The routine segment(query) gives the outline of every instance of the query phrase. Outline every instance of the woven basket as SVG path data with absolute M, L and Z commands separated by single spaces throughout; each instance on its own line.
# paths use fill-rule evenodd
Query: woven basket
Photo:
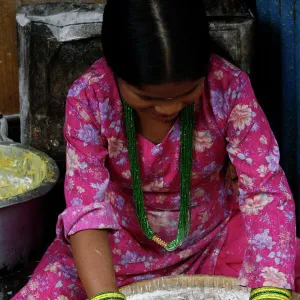
M 236 278 L 230 277 L 212 276 L 198 275 L 190 276 L 182 275 L 180 276 L 168 277 L 164 277 L 148 280 L 137 282 L 123 287 L 119 290 L 127 296 L 154 292 L 158 290 L 165 290 L 177 288 L 179 289 L 182 288 L 205 287 L 224 288 L 232 290 L 233 292 L 242 290 L 247 291 L 250 293 L 250 289 L 248 288 L 238 286 Z M 293 293 L 293 300 L 300 300 L 300 294 Z

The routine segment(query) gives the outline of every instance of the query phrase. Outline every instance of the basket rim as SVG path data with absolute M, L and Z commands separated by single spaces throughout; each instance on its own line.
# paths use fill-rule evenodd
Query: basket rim
M 120 292 L 121 292 L 126 296 L 132 295 L 141 294 L 152 292 L 159 290 L 164 290 L 169 289 L 173 287 L 183 288 L 196 287 L 214 287 L 225 288 L 238 291 L 243 290 L 250 292 L 251 288 L 239 286 L 237 278 L 233 277 L 220 276 L 210 275 L 179 275 L 177 276 L 171 276 L 155 278 L 140 281 L 129 284 L 124 286 L 120 288 Z M 293 293 L 293 300 L 300 300 L 300 294 Z

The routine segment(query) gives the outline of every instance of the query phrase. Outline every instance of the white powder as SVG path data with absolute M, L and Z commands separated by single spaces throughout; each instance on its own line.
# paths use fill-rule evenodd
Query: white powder
M 166 299 L 171 300 L 169 299 L 178 300 L 249 300 L 250 293 L 248 289 L 234 290 L 223 288 L 217 288 L 209 287 L 211 288 L 205 287 L 207 288 L 185 288 L 164 290 L 160 290 L 153 292 L 151 292 L 129 296 L 126 298 L 129 300 L 161 300 Z

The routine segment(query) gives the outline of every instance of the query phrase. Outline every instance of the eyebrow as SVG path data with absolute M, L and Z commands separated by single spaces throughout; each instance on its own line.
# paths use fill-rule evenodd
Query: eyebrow
M 137 93 L 135 94 L 138 95 L 140 97 L 150 98 L 154 100 L 169 100 L 169 98 L 164 98 L 154 97 L 147 95 L 145 95 Z M 187 92 L 183 94 L 172 98 L 173 99 L 179 98 L 180 97 L 185 96 L 193 92 L 199 85 L 199 82 L 197 85 Z

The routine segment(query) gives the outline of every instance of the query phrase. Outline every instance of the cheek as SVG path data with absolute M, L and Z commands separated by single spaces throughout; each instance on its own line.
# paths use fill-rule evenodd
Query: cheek
M 194 97 L 190 97 L 192 98 L 184 99 L 184 100 L 180 102 L 181 107 L 183 108 L 187 106 L 196 102 L 199 98 Z
M 125 90 L 124 89 L 121 93 L 123 100 L 130 106 L 134 109 L 137 110 L 141 111 L 146 110 L 152 107 L 153 105 L 152 103 L 143 101 L 131 93 L 130 93 Z
M 195 94 L 190 96 L 191 97 L 186 98 L 183 102 L 185 106 L 196 102 L 202 97 L 203 92 L 202 88 L 200 91 L 195 92 Z

